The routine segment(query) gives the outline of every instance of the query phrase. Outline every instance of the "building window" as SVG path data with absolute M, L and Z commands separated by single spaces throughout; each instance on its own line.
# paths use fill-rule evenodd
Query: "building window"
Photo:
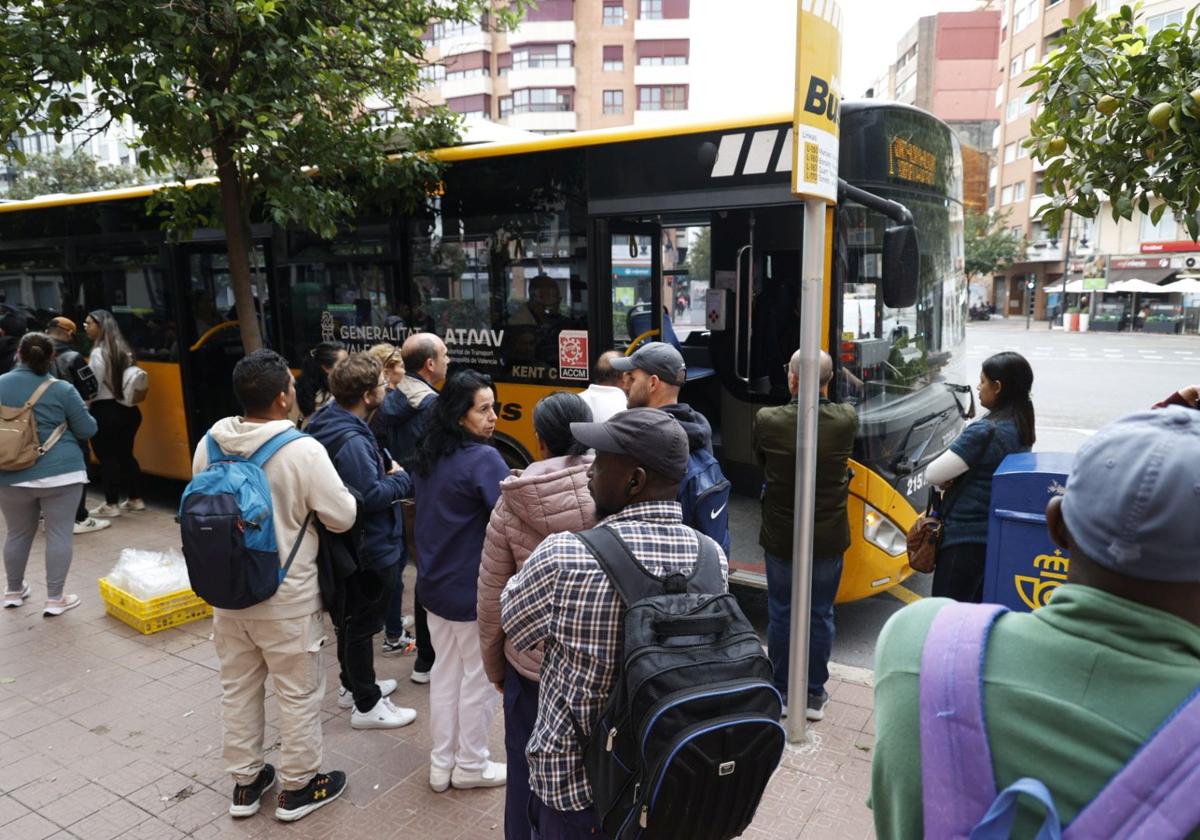
M 1003 83 L 996 88 L 994 104 L 997 109 L 1004 103 L 1004 95 L 1005 89 Z
M 1176 25 L 1180 25 L 1183 20 L 1183 12 L 1181 9 L 1165 13 L 1151 16 L 1146 19 L 1146 23 L 1149 35 L 1152 36 L 1167 26 Z
M 571 44 L 567 43 L 560 44 L 538 44 L 515 48 L 512 52 L 512 68 L 518 70 L 556 68 L 568 68 L 573 66 L 573 49 Z
M 623 46 L 619 45 L 607 45 L 602 47 L 603 63 L 602 69 L 605 71 L 619 71 L 623 70 Z
M 572 21 L 574 12 L 573 0 L 541 0 L 536 4 L 526 9 L 523 19 L 530 22 L 549 21 Z
M 603 90 L 603 113 L 606 115 L 623 114 L 624 108 L 624 90 Z
M 1017 157 L 1017 143 L 1013 142 L 1005 145 L 1004 152 L 1004 163 L 1011 163 L 1015 161 Z
M 1006 111 L 1006 122 L 1012 123 L 1018 116 L 1020 112 L 1021 102 L 1021 97 L 1008 100 Z
M 639 66 L 688 65 L 689 51 L 689 41 L 685 39 L 651 41 L 647 40 L 637 42 L 637 62 Z
M 1034 181 L 1033 194 L 1036 196 L 1040 196 L 1044 195 L 1044 173 L 1036 173 L 1034 177 Z
M 1025 49 L 1023 56 L 1023 62 L 1024 70 L 1027 71 L 1031 70 L 1037 62 L 1037 45 L 1033 45 Z
M 897 60 L 896 67 L 897 70 L 901 69 L 907 64 L 916 58 L 918 50 L 918 45 L 914 44 Z
M 513 109 L 513 96 L 508 96 L 499 98 L 499 119 L 505 119 L 511 116 Z
M 446 69 L 444 65 L 440 64 L 429 64 L 420 68 L 419 73 L 419 77 L 426 86 L 439 84 L 446 78 Z
M 1026 182 L 1020 181 L 1015 184 L 1013 188 L 1013 201 L 1016 202 L 1023 201 L 1026 197 Z
M 1149 214 L 1142 214 L 1140 225 L 1140 240 L 1145 241 L 1174 241 L 1177 237 L 1177 222 L 1172 212 L 1165 212 L 1160 219 L 1158 225 L 1154 225 Z
M 491 97 L 486 94 L 477 94 L 468 96 L 451 98 L 447 99 L 446 106 L 450 111 L 463 116 L 478 116 L 489 119 L 491 115 Z
M 573 110 L 573 91 L 569 89 L 541 88 L 532 88 L 513 91 L 512 95 L 511 114 L 551 112 L 569 112 Z
M 434 23 L 422 38 L 429 44 L 435 45 L 445 40 L 460 37 L 465 37 L 483 34 L 482 21 L 447 21 Z
M 1039 8 L 1042 0 L 1016 0 L 1016 6 L 1014 14 L 1013 29 L 1014 34 L 1020 32 L 1035 20 L 1037 19 Z
M 1022 71 L 1022 60 L 1021 56 L 1018 56 L 1012 60 L 1010 66 L 1010 78 L 1015 78 L 1019 76 Z
M 513 63 L 512 52 L 498 53 L 497 60 L 497 72 L 499 76 L 504 77 L 510 72 Z
M 916 73 L 914 73 L 897 84 L 894 97 L 898 100 L 912 92 L 915 88 Z
M 486 77 L 490 75 L 486 68 L 474 68 L 465 70 L 458 70 L 445 73 L 444 80 L 449 82 L 479 77 Z
M 1013 204 L 1013 188 L 1011 185 L 1003 187 L 1001 194 L 1001 205 Z
M 639 18 L 648 20 L 663 19 L 663 0 L 639 0 Z
M 603 13 L 602 22 L 603 26 L 623 26 L 625 22 L 625 10 L 622 0 L 605 0 L 603 7 Z
M 672 110 L 687 110 L 687 103 L 688 87 L 684 85 L 673 85 L 669 86 L 638 86 L 638 110 L 647 111 Z

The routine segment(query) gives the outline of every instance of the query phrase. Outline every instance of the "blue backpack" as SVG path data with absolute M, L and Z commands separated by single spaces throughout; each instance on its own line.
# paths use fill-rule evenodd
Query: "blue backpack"
M 184 555 L 193 591 L 213 607 L 232 610 L 250 607 L 271 597 L 285 578 L 299 548 L 313 514 L 309 513 L 285 562 L 281 568 L 273 519 L 273 506 L 269 483 L 263 468 L 267 461 L 284 446 L 306 435 L 294 429 L 287 429 L 272 437 L 248 458 L 224 453 L 209 433 L 206 437 L 209 466 L 191 480 L 184 491 L 178 515 Z
M 710 537 L 719 544 L 728 560 L 730 549 L 730 539 L 728 525 L 731 484 L 725 477 L 715 456 L 708 449 L 701 449 L 690 453 L 686 475 L 681 484 L 678 498 L 683 510 L 683 523 Z

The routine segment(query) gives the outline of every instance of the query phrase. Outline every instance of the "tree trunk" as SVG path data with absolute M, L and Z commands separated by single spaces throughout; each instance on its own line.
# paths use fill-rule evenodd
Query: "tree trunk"
M 239 174 L 228 143 L 222 140 L 213 142 L 214 157 L 217 167 L 222 212 L 225 229 L 230 277 L 233 288 L 237 318 L 239 322 L 244 352 L 249 353 L 262 348 L 263 344 L 253 294 L 249 256 L 250 239 L 248 229 L 244 222 L 245 215 Z

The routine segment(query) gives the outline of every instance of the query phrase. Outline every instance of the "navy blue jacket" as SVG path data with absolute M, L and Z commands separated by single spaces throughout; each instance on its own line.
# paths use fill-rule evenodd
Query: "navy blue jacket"
M 954 480 L 962 487 L 947 492 L 957 492 L 958 496 L 945 516 L 942 548 L 965 543 L 987 544 L 991 488 L 994 472 L 1007 455 L 1018 452 L 1027 452 L 1031 448 L 1022 444 L 1016 423 L 1010 414 L 998 413 L 988 415 L 966 426 L 949 448 L 970 467 L 970 472 Z M 988 428 L 995 428 L 989 442 Z
M 393 458 L 405 468 L 410 468 L 415 454 L 429 420 L 430 411 L 438 396 L 438 392 L 416 374 L 406 374 L 399 387 L 388 392 L 383 403 L 373 416 L 371 426 L 377 437 L 390 451 Z
M 334 466 L 345 484 L 355 489 L 363 498 L 362 510 L 367 520 L 363 524 L 363 565 L 375 569 L 384 569 L 398 562 L 404 545 L 404 529 L 399 500 L 412 495 L 412 480 L 406 472 L 389 475 L 373 434 L 365 422 L 335 402 L 331 402 L 313 416 L 306 430 L 330 451 Z

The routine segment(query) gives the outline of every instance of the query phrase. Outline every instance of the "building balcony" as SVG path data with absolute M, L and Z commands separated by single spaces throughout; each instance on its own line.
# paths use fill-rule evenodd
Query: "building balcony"
M 1034 240 L 1027 245 L 1025 255 L 1025 262 L 1034 263 L 1044 263 L 1061 262 L 1063 258 L 1062 240 Z
M 674 18 L 672 19 L 659 19 L 655 20 L 639 19 L 635 21 L 634 32 L 636 40 L 662 40 L 691 39 L 693 32 L 690 18 Z
M 1042 194 L 1035 194 L 1029 198 L 1028 210 L 1030 218 L 1036 218 L 1040 211 L 1045 207 L 1053 203 L 1053 197 Z
M 507 39 L 510 49 L 524 44 L 535 43 L 573 43 L 576 38 L 576 27 L 574 21 L 545 21 L 541 22 L 524 22 L 514 31 L 508 33 Z
M 468 34 L 451 36 L 433 43 L 435 60 L 444 60 L 451 56 L 482 51 L 492 51 L 492 37 L 490 32 L 476 31 Z
M 576 81 L 576 71 L 574 67 L 555 67 L 520 69 L 513 67 L 504 78 L 509 91 L 530 88 L 566 88 L 575 87 Z
M 513 114 L 506 118 L 506 124 L 513 128 L 533 132 L 556 131 L 575 131 L 577 127 L 577 114 L 573 111 L 551 111 L 547 112 L 530 112 Z
M 688 85 L 691 80 L 691 69 L 689 65 L 637 65 L 634 69 L 634 81 L 636 86 Z
M 446 80 L 439 85 L 441 96 L 446 99 L 481 94 L 493 95 L 493 81 L 490 76 L 484 75 L 462 79 Z

